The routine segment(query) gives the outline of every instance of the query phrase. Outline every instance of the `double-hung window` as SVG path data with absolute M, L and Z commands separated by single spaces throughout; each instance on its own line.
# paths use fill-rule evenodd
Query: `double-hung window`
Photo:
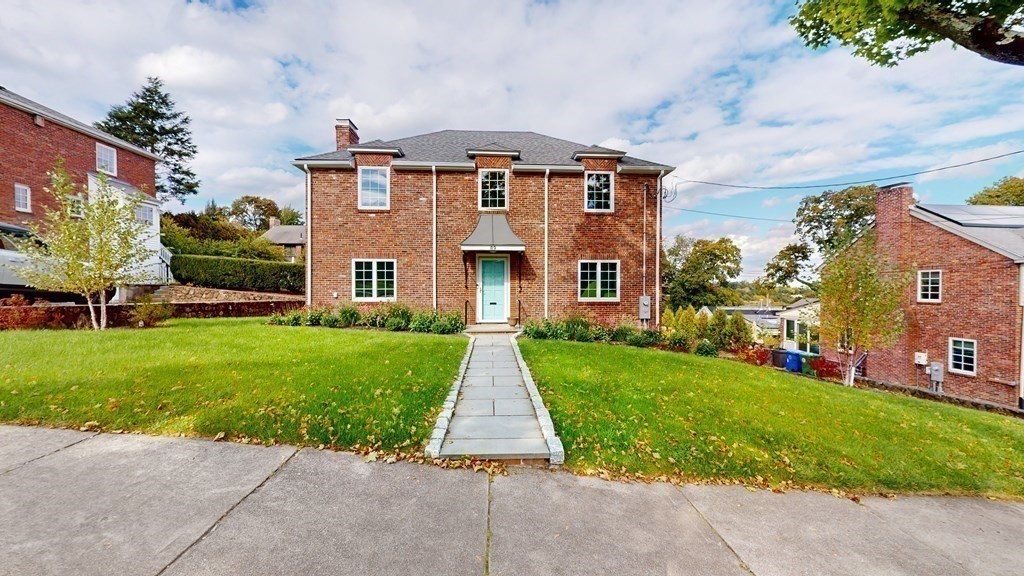
M 608 301 L 617 302 L 619 298 L 619 261 L 579 261 L 579 274 L 578 297 L 579 301 Z
M 585 212 L 610 212 L 614 211 L 614 174 L 611 172 L 586 172 L 584 175 L 585 187 Z
M 480 170 L 478 177 L 479 199 L 479 210 L 503 210 L 507 209 L 507 196 L 508 170 L 499 169 L 501 170 Z
M 358 209 L 377 210 L 386 210 L 390 208 L 390 169 L 386 167 L 358 167 Z
M 353 260 L 353 301 L 390 301 L 395 299 L 396 287 L 396 260 Z
M 21 212 L 31 212 L 31 192 L 30 187 L 16 183 L 14 186 L 14 206 L 16 211 Z
M 949 343 L 949 371 L 954 373 L 971 376 L 976 375 L 977 369 L 977 341 L 969 339 L 950 338 Z
M 79 195 L 68 195 L 66 198 L 68 211 L 72 217 L 83 218 L 85 215 L 85 199 Z
M 939 270 L 922 270 L 918 272 L 918 302 L 941 302 L 942 290 L 942 272 Z
M 117 152 L 115 148 L 100 143 L 96 143 L 96 170 L 115 177 L 117 176 Z
M 153 224 L 154 220 L 154 207 L 147 204 L 141 204 L 135 208 L 135 218 L 137 222 L 149 225 Z

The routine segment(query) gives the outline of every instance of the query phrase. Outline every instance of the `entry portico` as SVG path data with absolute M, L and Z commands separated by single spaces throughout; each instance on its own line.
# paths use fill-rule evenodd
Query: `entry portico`
M 511 260 L 516 259 L 516 270 L 522 272 L 522 260 L 525 253 L 526 245 L 512 229 L 505 213 L 483 213 L 479 217 L 476 227 L 461 245 L 464 259 L 475 256 L 476 312 L 475 322 L 480 323 L 505 323 L 515 325 L 519 324 L 521 319 L 517 315 L 513 317 L 511 286 Z M 521 287 L 521 276 L 516 284 Z

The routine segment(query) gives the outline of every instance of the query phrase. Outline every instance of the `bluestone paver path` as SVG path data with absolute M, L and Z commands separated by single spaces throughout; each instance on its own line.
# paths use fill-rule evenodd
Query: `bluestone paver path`
M 508 477 L 408 463 L 368 463 L 358 455 L 283 446 L 269 448 L 203 440 L 100 434 L 0 425 L 0 450 L 6 471 L 0 472 L 0 576 L 74 575 L 78 576 L 289 575 L 595 575 L 877 575 L 1017 575 L 1024 560 L 1024 504 L 983 499 L 923 497 L 863 498 L 860 503 L 813 492 L 774 493 L 741 487 L 626 484 L 537 469 L 511 468 Z
M 545 459 L 549 457 L 549 450 L 535 412 L 511 343 L 510 334 L 497 333 L 477 335 L 451 421 L 440 451 L 441 457 L 460 457 L 465 455 L 495 459 Z

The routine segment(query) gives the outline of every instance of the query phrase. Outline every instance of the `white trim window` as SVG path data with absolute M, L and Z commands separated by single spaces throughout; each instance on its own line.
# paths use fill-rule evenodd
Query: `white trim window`
M 585 212 L 614 212 L 614 173 L 605 171 L 600 172 L 596 171 L 589 171 L 584 173 L 585 191 L 585 203 L 584 208 Z
M 69 212 L 72 217 L 81 218 L 85 218 L 85 199 L 80 195 L 68 195 L 66 198 Z
M 155 210 L 153 206 L 148 204 L 143 203 L 138 205 L 135 210 L 135 218 L 137 222 L 149 225 L 153 225 L 154 221 Z
M 96 144 L 96 171 L 104 173 L 116 177 L 117 175 L 117 149 L 98 142 Z
M 578 267 L 578 301 L 583 302 L 598 301 L 619 302 L 619 286 L 620 282 L 619 261 L 615 260 L 580 260 Z
M 30 187 L 22 184 L 14 183 L 14 206 L 16 211 L 21 212 L 31 212 L 31 191 Z
M 354 259 L 352 266 L 353 275 L 352 286 L 353 301 L 373 302 L 386 301 L 394 301 L 396 296 L 396 259 Z
M 480 210 L 506 210 L 508 205 L 508 170 L 502 169 L 487 169 L 478 171 L 478 206 Z
M 358 168 L 358 208 L 366 210 L 388 210 L 390 206 L 390 167 L 366 166 Z
M 949 338 L 949 371 L 953 373 L 970 376 L 975 376 L 977 372 L 977 341 L 972 339 Z
M 917 291 L 918 293 L 917 302 L 925 302 L 940 303 L 942 299 L 942 270 L 922 270 L 918 272 L 918 282 Z

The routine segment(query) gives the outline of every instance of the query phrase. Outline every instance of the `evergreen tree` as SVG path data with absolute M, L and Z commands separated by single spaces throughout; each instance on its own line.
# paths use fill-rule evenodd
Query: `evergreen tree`
M 189 164 L 196 154 L 197 148 L 193 142 L 190 127 L 191 119 L 182 112 L 177 110 L 175 103 L 163 87 L 162 81 L 155 77 L 149 77 L 145 85 L 138 91 L 134 92 L 125 104 L 113 106 L 108 113 L 106 119 L 95 124 L 97 128 L 162 157 L 163 161 L 158 163 L 157 169 L 156 192 L 162 200 L 173 198 L 182 201 L 198 192 L 200 182 Z
M 677 332 L 681 333 L 691 342 L 695 342 L 698 338 L 698 320 L 695 309 L 689 305 L 685 310 L 681 308 L 677 310 L 675 317 L 676 323 L 675 327 Z
M 741 313 L 737 311 L 732 314 L 730 318 L 729 343 L 729 349 L 738 350 L 751 346 L 754 342 L 754 336 L 753 331 L 750 325 Z
M 708 335 L 707 339 L 718 349 L 723 350 L 727 348 L 730 338 L 730 325 L 729 318 L 726 312 L 720 308 L 714 311 L 708 324 Z

